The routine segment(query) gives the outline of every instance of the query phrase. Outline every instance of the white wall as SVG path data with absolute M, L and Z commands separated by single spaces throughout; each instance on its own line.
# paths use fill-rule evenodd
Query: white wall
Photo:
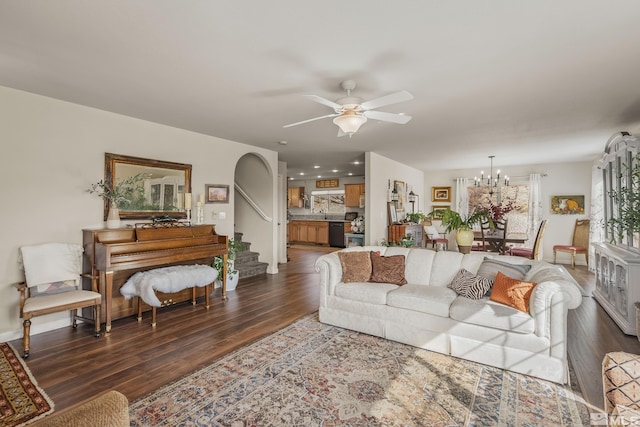
M 499 165 L 502 173 L 526 182 L 528 176 L 532 173 L 547 174 L 542 179 L 542 217 L 548 221 L 542 244 L 543 260 L 553 262 L 553 244 L 570 244 L 574 225 L 576 218 L 590 218 L 592 166 L 592 162 L 577 162 L 570 163 L 520 166 Z M 479 175 L 479 170 L 456 170 L 425 173 L 424 185 L 428 193 L 428 200 L 431 200 L 430 192 L 432 186 L 452 186 L 453 200 L 455 200 L 455 178 L 462 177 L 472 178 Z M 585 215 L 580 216 L 572 215 L 551 215 L 551 195 L 564 195 L 585 195 Z M 558 263 L 569 263 L 571 258 L 564 254 L 558 254 Z M 584 257 L 578 257 L 578 263 L 584 264 Z M 451 202 L 452 209 L 456 207 Z M 512 183 L 516 181 L 512 177 Z
M 228 184 L 233 188 L 234 171 L 238 159 L 248 153 L 256 153 L 264 158 L 273 174 L 273 195 L 276 191 L 278 161 L 276 152 L 86 107 L 0 86 L 0 142 L 2 149 L 0 160 L 0 199 L 2 203 L 0 217 L 3 229 L 0 247 L 0 341 L 16 338 L 21 332 L 17 292 L 12 284 L 24 279 L 18 265 L 19 246 L 54 241 L 82 243 L 82 228 L 102 227 L 103 201 L 85 190 L 104 176 L 104 153 L 109 152 L 161 160 L 192 164 L 192 184 L 195 201 L 198 194 L 203 193 L 205 184 Z M 229 205 L 225 205 L 226 219 L 213 221 L 213 208 L 221 209 L 219 204 L 206 204 L 205 209 L 205 222 L 215 224 L 218 234 L 232 235 L 234 220 L 234 194 L 231 190 Z M 66 313 L 34 319 L 32 329 L 34 333 L 64 324 L 70 324 Z M 270 264 L 276 265 L 276 254 L 271 251 L 265 256 Z
M 419 195 L 420 206 L 423 210 L 425 176 L 423 172 L 416 169 L 382 156 L 373 152 L 366 152 L 365 157 L 366 183 L 365 208 L 366 229 L 365 236 L 365 245 L 376 245 L 383 239 L 387 240 L 388 215 L 387 211 L 388 191 L 389 180 L 393 185 L 394 180 L 404 181 L 407 186 L 407 193 L 412 189 L 415 194 Z

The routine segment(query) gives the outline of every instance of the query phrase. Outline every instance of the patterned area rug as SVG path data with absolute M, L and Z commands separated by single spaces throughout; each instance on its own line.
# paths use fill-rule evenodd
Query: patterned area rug
M 169 425 L 246 426 L 545 426 L 565 426 L 588 425 L 589 415 L 579 392 L 549 382 L 424 350 L 398 343 L 319 323 L 316 315 L 306 317 L 271 335 L 228 355 L 215 363 L 132 403 L 130 407 L 131 426 Z
M 54 411 L 54 404 L 38 385 L 23 361 L 10 344 L 6 343 L 0 343 L 0 426 L 20 426 L 40 418 Z

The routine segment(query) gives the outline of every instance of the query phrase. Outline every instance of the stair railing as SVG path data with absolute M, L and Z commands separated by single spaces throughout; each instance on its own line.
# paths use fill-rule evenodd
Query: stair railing
M 272 222 L 272 218 L 267 215 L 256 203 L 240 186 L 236 181 L 234 184 L 235 191 L 236 190 L 249 204 L 265 221 Z

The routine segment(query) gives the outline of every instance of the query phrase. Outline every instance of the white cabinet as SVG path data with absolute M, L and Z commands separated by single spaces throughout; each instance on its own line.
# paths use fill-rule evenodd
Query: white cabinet
M 594 297 L 616 323 L 625 334 L 636 335 L 636 312 L 634 303 L 640 301 L 640 258 L 636 252 L 606 243 L 594 244 L 595 254 L 596 280 L 596 288 L 593 293 Z

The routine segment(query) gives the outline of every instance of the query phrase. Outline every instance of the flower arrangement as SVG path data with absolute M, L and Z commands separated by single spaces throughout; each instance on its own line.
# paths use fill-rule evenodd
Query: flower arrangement
M 142 174 L 136 175 L 119 181 L 112 187 L 111 183 L 105 180 L 101 180 L 91 185 L 87 191 L 91 194 L 96 194 L 106 200 L 108 200 L 113 207 L 120 207 L 126 204 L 132 200 L 134 194 L 142 188 L 137 183 L 143 179 Z
M 489 206 L 478 206 L 476 209 L 480 211 L 484 211 L 492 220 L 494 223 L 503 219 L 510 212 L 518 208 L 518 207 L 512 200 L 508 200 L 500 204 L 494 204 L 490 199 L 488 205 Z

